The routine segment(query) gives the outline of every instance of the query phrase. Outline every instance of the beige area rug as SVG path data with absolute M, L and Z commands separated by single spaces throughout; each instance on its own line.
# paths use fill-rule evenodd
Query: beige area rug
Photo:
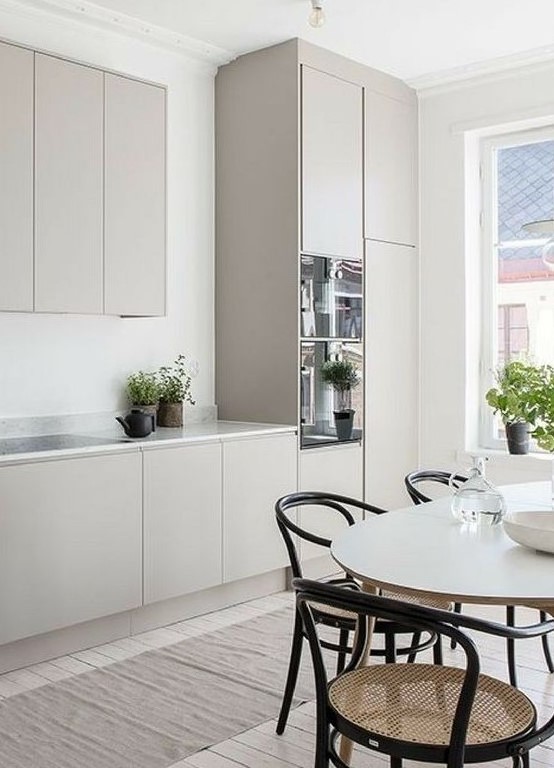
M 274 612 L 157 650 L 148 651 L 135 657 L 12 697 L 0 703 L 0 767 L 5 768 L 164 768 L 191 754 L 277 716 L 285 682 L 292 631 L 292 608 L 285 608 Z M 297 688 L 297 704 L 314 696 L 308 645 L 304 647 L 303 666 Z

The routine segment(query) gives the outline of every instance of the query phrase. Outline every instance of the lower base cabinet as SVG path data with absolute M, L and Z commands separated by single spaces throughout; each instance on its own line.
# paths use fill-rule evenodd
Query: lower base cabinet
M 142 600 L 141 540 L 142 536 L 141 454 L 134 453 L 66 459 L 0 467 L 0 644 L 9 642 L 138 607 Z
M 324 491 L 350 497 L 359 500 L 363 500 L 363 450 L 360 444 L 352 444 L 318 449 L 314 448 L 302 451 L 300 455 L 300 469 L 299 486 L 301 491 Z M 301 509 L 299 524 L 309 530 L 331 540 L 346 524 L 337 512 L 320 507 L 306 506 Z M 324 551 L 321 547 L 302 540 L 301 545 L 302 561 L 322 556 Z M 363 519 L 363 512 L 352 507 L 351 511 L 356 520 Z
M 144 452 L 144 603 L 148 604 L 208 588 L 220 584 L 222 580 L 222 505 L 221 500 L 222 472 L 221 443 L 157 449 Z
M 223 446 L 224 550 L 224 581 L 229 582 L 284 567 L 290 563 L 275 520 L 274 507 L 277 498 L 297 490 L 297 438 L 293 433 L 268 437 L 225 442 Z

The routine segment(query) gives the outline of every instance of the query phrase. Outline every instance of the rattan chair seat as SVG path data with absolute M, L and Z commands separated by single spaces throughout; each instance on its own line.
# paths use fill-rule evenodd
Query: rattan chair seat
M 314 602 L 309 604 L 316 611 L 332 619 L 348 619 L 354 622 L 357 621 L 357 614 L 351 611 Z
M 384 591 L 381 593 L 384 597 L 409 603 L 437 609 L 449 611 L 453 609 L 453 603 L 447 599 L 437 596 L 418 594 L 412 594 L 401 592 Z
M 448 745 L 455 710 L 465 671 L 457 668 L 425 664 L 383 664 L 363 667 L 345 674 L 329 685 L 329 700 L 332 707 L 338 714 L 355 725 L 374 734 L 403 741 L 429 745 Z M 536 712 L 532 703 L 522 692 L 503 682 L 480 674 L 466 742 L 469 746 L 509 739 L 526 732 L 536 721 Z

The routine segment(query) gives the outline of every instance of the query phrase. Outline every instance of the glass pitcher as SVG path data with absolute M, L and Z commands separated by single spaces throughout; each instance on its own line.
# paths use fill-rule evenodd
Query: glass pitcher
M 506 513 L 506 504 L 503 496 L 485 477 L 485 460 L 480 457 L 473 457 L 473 466 L 470 471 L 467 481 L 457 488 L 454 482 L 455 475 L 451 476 L 449 484 L 454 493 L 452 498 L 451 507 L 453 516 L 460 522 L 477 524 L 487 526 L 492 526 L 501 522 Z

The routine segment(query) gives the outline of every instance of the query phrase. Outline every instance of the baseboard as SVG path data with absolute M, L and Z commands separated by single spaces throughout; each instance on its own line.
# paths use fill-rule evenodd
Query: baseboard
M 0 674 L 27 666 L 74 653 L 122 638 L 164 626 L 286 589 L 286 569 L 271 572 L 170 600 L 143 607 L 132 611 L 114 615 L 6 644 L 0 647 Z
M 219 586 L 173 599 L 142 607 L 131 613 L 131 634 L 135 634 L 208 613 L 243 602 L 268 595 L 286 589 L 286 571 L 283 569 Z

